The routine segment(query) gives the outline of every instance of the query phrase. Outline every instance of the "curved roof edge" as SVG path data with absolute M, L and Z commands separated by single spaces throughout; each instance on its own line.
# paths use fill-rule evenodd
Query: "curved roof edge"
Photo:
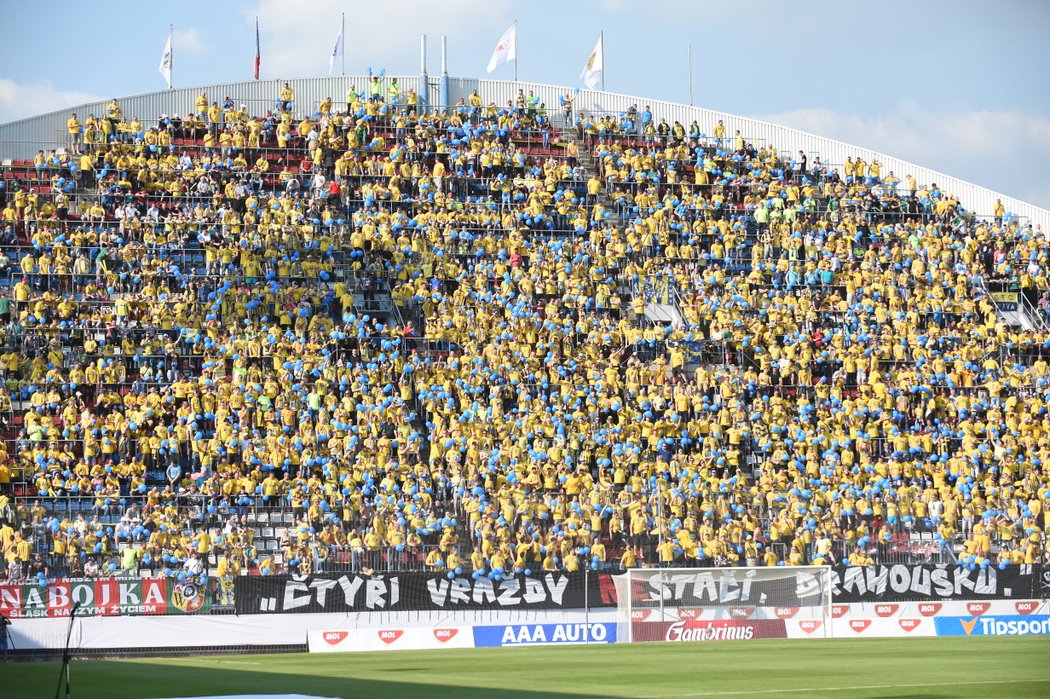
M 786 157 L 801 150 L 812 156 L 819 155 L 826 165 L 837 168 L 849 157 L 859 156 L 868 161 L 878 159 L 885 173 L 892 171 L 902 179 L 911 173 L 920 184 L 937 183 L 942 190 L 954 194 L 965 208 L 982 216 L 991 216 L 996 199 L 1001 199 L 1007 211 L 1025 222 L 1040 226 L 1050 235 L 1050 211 L 1010 196 L 883 153 L 776 124 L 708 109 L 648 98 L 607 92 L 584 90 L 577 93 L 575 88 L 527 82 L 428 76 L 425 90 L 421 90 L 421 76 L 385 76 L 385 81 L 396 77 L 405 90 L 415 89 L 428 105 L 440 105 L 445 94 L 449 104 L 454 104 L 475 89 L 488 101 L 503 105 L 513 100 L 519 91 L 532 92 L 557 115 L 560 95 L 575 94 L 575 109 L 598 114 L 620 114 L 633 105 L 650 106 L 655 117 L 688 124 L 695 120 L 705 129 L 711 129 L 718 120 L 724 121 L 728 135 L 738 130 L 748 141 L 763 146 L 772 145 Z M 365 74 L 344 76 L 253 81 L 196 86 L 118 98 L 126 115 L 152 119 L 163 113 L 172 114 L 190 112 L 201 89 L 206 90 L 210 99 L 220 100 L 229 94 L 236 102 L 247 104 L 254 114 L 272 107 L 281 84 L 288 81 L 295 90 L 298 104 L 315 106 L 328 95 L 340 102 L 350 85 L 363 88 L 369 79 Z M 65 146 L 65 120 L 73 110 L 81 114 L 104 111 L 107 100 L 77 106 L 0 125 L 0 159 L 31 157 L 39 149 Z

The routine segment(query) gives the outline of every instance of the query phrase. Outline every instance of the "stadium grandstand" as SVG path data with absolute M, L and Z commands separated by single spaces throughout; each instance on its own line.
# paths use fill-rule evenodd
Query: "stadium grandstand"
M 1050 276 L 1050 212 L 883 154 L 755 120 L 641 98 L 527 83 L 441 78 L 357 76 L 208 86 L 116 99 L 0 126 L 0 315 L 0 445 L 0 579 L 130 575 L 206 578 L 334 571 L 464 570 L 483 575 L 641 567 L 958 562 L 971 567 L 1045 563 L 1050 479 Z

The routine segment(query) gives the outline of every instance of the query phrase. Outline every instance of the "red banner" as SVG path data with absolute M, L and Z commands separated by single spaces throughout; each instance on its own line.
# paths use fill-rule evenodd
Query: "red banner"
M 658 622 L 636 621 L 632 623 L 633 642 L 688 642 L 734 640 L 748 640 L 770 638 L 788 638 L 784 619 L 765 619 L 743 620 L 734 619 L 714 620 L 681 619 L 673 622 L 662 621 Z
M 44 586 L 35 583 L 0 583 L 0 612 L 11 618 L 68 617 L 74 605 L 78 605 L 78 616 L 162 615 L 207 612 L 211 606 L 210 592 L 207 587 L 190 582 L 182 583 L 163 578 L 98 578 L 94 579 L 57 579 Z

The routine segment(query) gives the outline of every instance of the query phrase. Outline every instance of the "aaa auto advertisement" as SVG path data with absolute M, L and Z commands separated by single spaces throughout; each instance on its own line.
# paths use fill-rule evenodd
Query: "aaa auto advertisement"
M 524 645 L 537 645 L 605 643 L 615 643 L 617 639 L 617 623 L 560 623 L 556 624 L 530 624 L 477 626 L 473 627 L 475 647 L 500 647 Z

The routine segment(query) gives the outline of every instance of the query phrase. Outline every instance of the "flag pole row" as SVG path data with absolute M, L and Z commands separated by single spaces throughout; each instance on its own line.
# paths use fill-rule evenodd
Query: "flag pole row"
M 514 62 L 514 81 L 518 82 L 518 21 L 516 20 L 499 39 L 487 67 L 487 72 L 492 73 L 500 64 Z M 588 58 L 580 75 L 580 79 L 587 88 L 593 90 L 600 85 L 600 89 L 604 92 L 604 32 L 602 31 L 594 48 Z M 329 58 L 329 75 L 334 74 L 337 58 L 339 62 L 341 75 L 345 75 L 345 13 L 341 13 L 341 19 L 339 31 Z M 169 90 L 173 89 L 173 42 L 174 28 L 171 24 L 159 68 Z M 258 16 L 256 17 L 255 48 L 253 75 L 255 80 L 260 80 L 261 50 Z

